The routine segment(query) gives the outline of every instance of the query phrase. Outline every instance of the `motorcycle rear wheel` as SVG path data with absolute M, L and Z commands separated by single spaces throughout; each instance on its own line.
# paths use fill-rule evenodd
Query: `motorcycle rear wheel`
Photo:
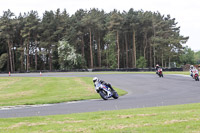
M 118 99 L 119 96 L 117 92 L 115 91 L 113 91 L 113 96 L 112 96 L 114 99 Z

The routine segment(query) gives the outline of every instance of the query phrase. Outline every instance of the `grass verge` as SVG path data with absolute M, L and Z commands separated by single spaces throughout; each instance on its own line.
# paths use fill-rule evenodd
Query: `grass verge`
M 57 103 L 71 101 L 90 99 L 97 99 L 101 97 L 95 92 L 91 77 L 0 77 L 0 106 L 26 105 L 42 104 Z M 123 95 L 127 93 L 126 92 L 120 89 L 116 88 L 115 88 L 119 95 Z
M 153 133 L 166 133 L 164 132 L 171 133 L 181 133 L 185 132 L 189 133 L 199 133 L 200 129 L 200 114 L 199 116 L 200 108 L 200 103 L 196 104 L 190 104 L 182 105 L 166 106 L 146 108 L 132 109 L 127 110 L 107 111 L 88 113 L 71 114 L 65 115 L 46 116 L 34 117 L 18 118 L 14 118 L 0 119 L 0 131 L 12 133 L 17 132 L 17 133 L 24 132 L 24 133 L 31 132 L 58 132 L 56 133 L 63 132 L 88 132 L 86 133 L 95 132 L 95 133 L 102 132 L 107 132 L 111 133 L 122 132 L 146 133 L 144 132 Z

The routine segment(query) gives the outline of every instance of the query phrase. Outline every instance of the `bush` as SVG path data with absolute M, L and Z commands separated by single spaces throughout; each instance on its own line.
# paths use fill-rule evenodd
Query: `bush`
M 60 40 L 58 49 L 59 63 L 62 70 L 67 69 L 78 69 L 85 68 L 86 61 L 85 63 L 85 61 L 81 55 L 81 54 L 76 53 L 76 51 L 74 47 L 70 45 L 67 41 L 61 41 Z
M 147 63 L 146 59 L 142 56 L 137 60 L 136 64 L 137 62 L 137 68 L 146 68 L 147 67 Z

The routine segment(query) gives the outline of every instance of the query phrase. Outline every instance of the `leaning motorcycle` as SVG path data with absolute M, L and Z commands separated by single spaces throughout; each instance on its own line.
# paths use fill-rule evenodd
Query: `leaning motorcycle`
M 157 73 L 159 77 L 163 77 L 163 73 L 162 70 L 163 72 L 162 68 L 158 68 Z
M 119 99 L 117 98 L 119 97 L 117 92 L 115 90 L 111 90 L 108 86 L 105 85 L 100 83 L 96 83 L 95 87 L 96 86 L 95 88 L 97 92 L 98 92 L 102 99 L 107 100 L 112 97 L 115 99 Z
M 195 73 L 194 76 L 195 81 L 199 81 L 199 74 L 197 73 Z

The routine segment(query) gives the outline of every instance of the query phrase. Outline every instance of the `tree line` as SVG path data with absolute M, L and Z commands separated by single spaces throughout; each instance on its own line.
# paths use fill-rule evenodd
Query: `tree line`
M 86 68 L 126 68 L 149 67 L 154 67 L 157 63 L 164 67 L 168 67 L 172 61 L 182 65 L 184 62 L 180 57 L 185 54 L 183 44 L 185 44 L 189 38 L 180 35 L 180 27 L 178 27 L 175 18 L 171 18 L 170 15 L 163 15 L 159 12 L 155 12 L 139 10 L 137 11 L 131 8 L 130 10 L 121 12 L 117 10 L 114 10 L 108 13 L 95 8 L 94 9 L 86 10 L 80 9 L 70 16 L 66 10 L 46 11 L 44 12 L 42 17 L 39 16 L 37 11 L 31 11 L 27 13 L 21 13 L 17 16 L 9 10 L 3 12 L 3 14 L 0 18 L 0 71 L 20 71 L 43 70 L 79 69 Z

